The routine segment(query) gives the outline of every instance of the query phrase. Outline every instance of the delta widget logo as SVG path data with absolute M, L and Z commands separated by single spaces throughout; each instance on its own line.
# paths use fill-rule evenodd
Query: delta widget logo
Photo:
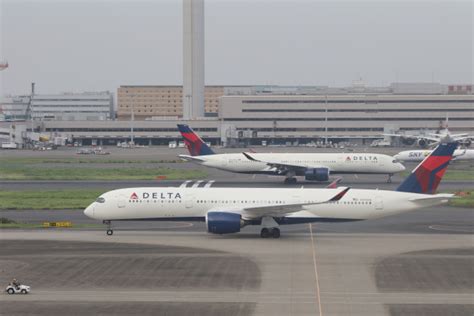
M 130 199 L 134 200 L 138 199 L 138 197 L 136 193 L 134 191 L 130 197 Z

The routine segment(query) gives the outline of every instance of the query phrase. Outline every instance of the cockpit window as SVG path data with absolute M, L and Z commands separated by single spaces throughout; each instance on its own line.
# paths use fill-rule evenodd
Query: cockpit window
M 400 163 L 400 161 L 396 159 L 391 162 L 393 163 Z
M 96 202 L 101 203 L 105 203 L 105 198 L 101 197 L 100 197 L 98 198 L 97 198 Z

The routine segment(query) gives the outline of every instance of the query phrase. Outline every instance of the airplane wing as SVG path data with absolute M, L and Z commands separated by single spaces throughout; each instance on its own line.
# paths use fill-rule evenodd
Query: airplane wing
M 452 135 L 450 136 L 456 140 L 456 141 L 460 141 L 474 138 L 474 136 L 462 136 Z
M 328 185 L 327 184 L 326 188 L 337 188 L 337 185 L 342 181 L 342 177 L 339 177 L 337 178 L 332 182 Z
M 253 157 L 248 153 L 243 152 L 243 155 L 249 160 L 258 162 L 265 163 L 269 166 L 278 170 L 278 173 L 283 174 L 287 173 L 289 171 L 299 171 L 304 172 L 306 169 L 311 168 L 326 168 L 328 167 L 322 165 L 320 166 L 311 166 L 300 164 L 302 165 L 294 164 L 287 164 L 276 162 L 258 160 Z
M 178 155 L 178 157 L 185 161 L 194 162 L 203 162 L 205 161 L 197 156 L 193 156 L 187 155 L 180 154 L 182 155 Z
M 395 134 L 382 134 L 385 136 L 397 137 L 401 137 L 409 139 L 426 139 L 435 142 L 439 142 L 440 140 L 439 138 L 421 135 L 413 135 Z
M 350 187 L 346 187 L 341 190 L 329 199 L 325 200 L 306 203 L 281 204 L 273 205 L 251 207 L 247 207 L 243 209 L 241 213 L 243 218 L 250 219 L 260 218 L 266 216 L 276 217 L 285 215 L 285 214 L 298 212 L 304 210 L 304 206 L 313 205 L 323 204 L 331 202 L 339 201 L 350 189 Z
M 474 136 L 471 136 L 467 133 L 462 133 L 460 134 L 450 134 L 451 137 L 456 138 L 470 138 L 474 137 Z

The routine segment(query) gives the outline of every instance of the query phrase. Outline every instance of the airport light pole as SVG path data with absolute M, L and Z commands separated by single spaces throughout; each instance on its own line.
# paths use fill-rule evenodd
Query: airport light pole
M 130 124 L 131 132 L 131 138 L 130 145 L 134 145 L 134 99 L 135 95 L 133 94 L 131 94 L 131 120 Z
M 328 97 L 326 93 L 325 98 L 325 144 L 327 147 L 328 141 L 328 107 L 327 103 L 328 101 L 327 99 Z

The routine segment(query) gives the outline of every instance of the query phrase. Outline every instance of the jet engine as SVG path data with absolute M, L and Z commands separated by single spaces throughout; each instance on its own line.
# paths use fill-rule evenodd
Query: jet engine
M 207 229 L 209 233 L 218 234 L 222 234 L 235 233 L 240 231 L 240 230 L 245 224 L 240 214 L 235 213 L 223 212 L 208 212 L 206 215 L 206 223 Z
M 330 172 L 328 168 L 310 168 L 305 171 L 305 180 L 312 181 L 327 181 L 329 178 L 329 174 Z
M 425 139 L 419 139 L 418 141 L 418 145 L 423 148 L 426 148 L 428 144 L 427 140 Z
M 466 147 L 470 147 L 472 143 L 473 142 L 469 139 L 463 139 L 465 140 L 461 140 L 460 143 L 462 146 Z
M 405 145 L 411 146 L 412 145 L 415 143 L 415 139 L 411 138 L 407 138 L 401 137 L 401 142 Z

